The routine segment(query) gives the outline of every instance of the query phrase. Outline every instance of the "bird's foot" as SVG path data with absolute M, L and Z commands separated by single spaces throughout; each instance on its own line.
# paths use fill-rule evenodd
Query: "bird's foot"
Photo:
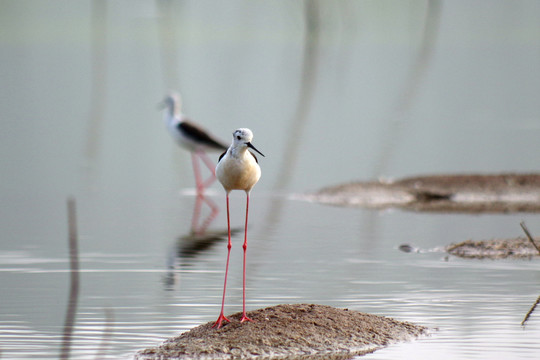
M 213 328 L 217 327 L 218 330 L 222 325 L 223 321 L 230 322 L 230 320 L 225 317 L 223 313 L 221 313 L 218 318 L 217 320 L 212 327 Z
M 253 320 L 246 315 L 246 313 L 243 313 L 242 317 L 240 321 L 242 323 L 246 321 L 248 321 L 252 322 L 255 320 Z

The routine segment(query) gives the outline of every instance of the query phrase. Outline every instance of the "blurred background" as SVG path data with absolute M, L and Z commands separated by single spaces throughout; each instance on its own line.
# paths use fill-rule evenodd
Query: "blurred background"
M 520 236 L 519 220 L 526 220 L 533 234 L 540 234 L 540 224 L 533 214 L 484 215 L 432 214 L 336 208 L 290 200 L 291 195 L 349 181 L 444 173 L 537 172 L 540 128 L 540 1 L 246 1 L 138 1 L 0 0 L 0 202 L 0 358 L 129 358 L 135 352 L 218 316 L 226 250 L 223 233 L 226 228 L 223 191 L 217 183 L 205 195 L 222 209 L 214 219 L 203 202 L 201 213 L 205 236 L 194 236 L 193 215 L 197 204 L 190 154 L 176 145 L 167 133 L 158 104 L 171 89 L 182 93 L 184 113 L 228 143 L 235 128 L 247 127 L 254 131 L 254 145 L 267 156 L 258 160 L 264 174 L 252 193 L 248 285 L 248 304 L 251 309 L 287 302 L 315 302 L 379 314 L 439 328 L 434 337 L 369 354 L 366 358 L 457 359 L 536 358 L 539 352 L 540 319 L 531 319 L 524 332 L 519 323 L 540 292 L 540 266 L 537 261 L 479 262 L 449 259 L 436 250 L 404 255 L 396 247 L 405 242 L 430 250 L 463 239 Z M 66 198 L 76 198 L 79 237 L 80 283 L 75 302 L 71 296 Z M 241 233 L 234 238 L 228 313 L 241 310 Z M 244 194 L 232 196 L 232 222 L 242 228 Z M 65 326 L 70 303 L 73 321 L 68 337 Z

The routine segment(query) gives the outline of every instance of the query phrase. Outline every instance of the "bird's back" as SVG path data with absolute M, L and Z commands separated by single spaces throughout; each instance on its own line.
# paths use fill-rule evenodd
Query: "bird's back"
M 227 149 L 226 145 L 218 139 L 214 137 L 203 128 L 185 119 L 172 119 L 167 125 L 168 129 L 175 141 L 184 148 L 190 151 L 196 151 L 200 150 L 205 151 L 223 151 Z
M 177 125 L 178 129 L 185 141 L 192 143 L 196 148 L 201 148 L 207 151 L 220 151 L 227 150 L 227 145 L 226 145 L 218 139 L 213 136 L 208 132 L 202 128 L 191 122 L 184 120 Z

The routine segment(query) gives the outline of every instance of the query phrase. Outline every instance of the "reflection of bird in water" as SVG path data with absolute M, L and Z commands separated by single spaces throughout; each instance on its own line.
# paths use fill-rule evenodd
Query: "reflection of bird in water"
M 211 248 L 216 243 L 226 238 L 228 234 L 228 230 L 218 230 L 214 231 L 208 231 L 201 235 L 197 235 L 193 233 L 183 236 L 178 239 L 178 245 L 176 253 L 179 258 L 184 260 L 196 258 L 201 253 Z M 231 234 L 235 234 L 239 232 L 239 229 L 232 229 Z
M 228 230 L 217 230 L 213 231 L 206 231 L 205 233 L 198 235 L 197 233 L 191 232 L 189 234 L 179 237 L 171 250 L 167 265 L 168 271 L 165 277 L 164 282 L 168 290 L 172 290 L 173 286 L 178 283 L 178 274 L 177 269 L 180 268 L 193 265 L 194 261 L 204 252 L 212 248 L 213 245 L 225 239 L 228 234 Z M 239 229 L 232 229 L 231 234 L 233 235 L 239 232 Z
M 227 146 L 220 140 L 216 138 L 202 128 L 190 121 L 181 111 L 181 99 L 178 93 L 172 93 L 164 99 L 163 106 L 166 110 L 164 116 L 165 123 L 171 135 L 178 144 L 187 150 L 191 152 L 194 172 L 195 176 L 197 193 L 202 193 L 210 185 L 215 181 L 214 163 L 205 153 L 209 151 L 217 152 L 226 150 Z M 199 160 L 203 162 L 210 171 L 211 175 L 208 179 L 203 180 L 200 169 Z
M 246 303 L 245 289 L 246 269 L 247 233 L 249 202 L 250 191 L 258 181 L 261 175 L 261 170 L 255 155 L 248 151 L 249 147 L 263 156 L 265 156 L 250 143 L 253 137 L 251 130 L 244 128 L 239 128 L 233 134 L 233 142 L 226 152 L 220 156 L 216 169 L 216 175 L 226 192 L 227 215 L 228 235 L 228 248 L 221 311 L 219 316 L 213 327 L 221 328 L 223 321 L 229 321 L 224 315 L 224 307 L 230 252 L 232 246 L 231 241 L 229 202 L 229 193 L 233 190 L 244 190 L 246 193 L 246 211 L 243 248 L 244 252 L 243 263 L 243 314 L 240 322 L 251 321 L 247 316 L 245 307 Z
M 209 226 L 216 217 L 219 211 L 218 206 L 209 198 L 205 196 L 203 192 L 199 192 L 196 197 L 192 217 L 191 233 L 195 236 L 200 237 L 204 236 Z M 204 220 L 199 221 L 201 211 L 201 207 L 203 202 L 209 206 L 211 211 Z

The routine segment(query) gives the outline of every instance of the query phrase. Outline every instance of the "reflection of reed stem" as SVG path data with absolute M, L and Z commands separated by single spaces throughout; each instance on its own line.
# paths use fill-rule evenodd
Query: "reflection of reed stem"
M 322 19 L 320 14 L 319 1 L 313 0 L 305 0 L 304 5 L 305 30 L 303 54 L 302 60 L 299 95 L 295 111 L 290 124 L 287 130 L 288 138 L 285 143 L 281 163 L 280 171 L 276 177 L 277 181 L 274 187 L 274 191 L 281 191 L 285 189 L 290 181 L 292 171 L 296 169 L 297 162 L 299 153 L 298 149 L 307 121 L 313 99 L 317 76 L 317 72 L 320 60 L 319 47 L 320 43 L 321 23 Z M 269 211 L 269 215 L 266 219 L 266 227 L 263 233 L 268 234 L 270 228 L 277 223 L 279 218 L 282 213 L 283 197 L 276 197 L 271 202 Z
M 107 21 L 106 17 L 107 13 L 107 2 L 104 0 L 94 0 L 92 3 L 92 15 L 91 62 L 92 80 L 91 87 L 86 149 L 86 157 L 93 162 L 96 158 L 100 142 L 101 132 L 104 120 L 104 116 L 106 104 L 107 64 L 107 43 L 106 39 L 107 29 Z
M 106 356 L 106 351 L 109 346 L 113 333 L 114 315 L 113 310 L 106 308 L 105 311 L 105 319 L 106 317 L 105 328 L 103 334 L 102 340 L 100 345 L 98 353 L 96 355 L 95 359 L 98 360 L 104 359 Z
M 180 77 L 177 69 L 180 62 L 178 54 L 178 42 L 177 35 L 175 31 L 178 25 L 179 17 L 182 13 L 181 9 L 175 8 L 176 4 L 172 1 L 158 1 L 158 7 L 160 15 L 158 18 L 158 27 L 160 44 L 160 50 L 163 73 L 163 81 L 165 86 L 168 90 L 177 88 L 180 81 Z
M 412 105 L 417 96 L 428 69 L 433 56 L 433 51 L 435 47 L 440 24 L 440 19 L 442 11 L 442 2 L 439 0 L 429 0 L 427 4 L 427 10 L 425 18 L 425 24 L 421 43 L 415 59 L 406 79 L 403 91 L 394 108 L 394 112 L 391 116 L 395 117 L 396 115 L 402 117 L 409 112 Z M 390 121 L 390 128 L 385 133 L 383 147 L 379 156 L 374 173 L 377 177 L 382 175 L 387 170 L 388 164 L 392 157 L 395 153 L 400 139 L 401 139 L 403 127 L 407 124 L 402 121 Z
M 291 124 L 287 130 L 288 136 L 283 153 L 281 173 L 277 178 L 277 182 L 275 186 L 275 190 L 283 190 L 290 180 L 290 173 L 295 169 L 298 157 L 298 148 L 309 114 L 314 93 L 319 59 L 320 21 L 319 5 L 318 1 L 309 0 L 305 2 L 305 34 L 300 87 L 298 100 Z
M 540 302 L 540 296 L 539 296 L 536 301 L 533 305 L 529 310 L 525 316 L 522 322 L 521 321 L 521 326 L 524 326 L 527 321 L 532 313 L 533 313 L 536 307 Z
M 528 229 L 525 224 L 523 220 L 520 224 L 520 225 L 525 233 L 530 242 L 531 242 L 538 252 L 540 255 L 540 249 L 536 244 L 533 238 L 528 230 Z
M 78 242 L 76 212 L 76 208 L 75 199 L 69 197 L 67 202 L 68 214 L 68 234 L 70 265 L 70 289 L 63 333 L 62 347 L 61 350 L 60 359 L 68 359 L 70 351 L 75 318 L 78 299 L 79 287 L 79 274 L 78 251 Z

